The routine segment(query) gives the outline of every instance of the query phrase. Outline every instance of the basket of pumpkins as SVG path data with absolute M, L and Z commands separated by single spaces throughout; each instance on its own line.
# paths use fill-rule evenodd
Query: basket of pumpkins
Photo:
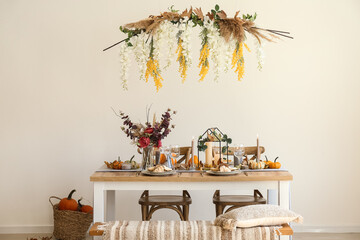
M 53 207 L 54 217 L 54 230 L 53 234 L 56 239 L 69 240 L 78 240 L 86 238 L 86 233 L 90 226 L 93 220 L 93 208 L 89 205 L 85 205 L 81 204 L 82 197 L 77 201 L 71 197 L 76 190 L 74 189 L 69 193 L 68 197 L 61 198 L 54 196 L 50 196 L 49 201 Z M 59 203 L 55 204 L 51 201 L 54 199 L 60 200 Z

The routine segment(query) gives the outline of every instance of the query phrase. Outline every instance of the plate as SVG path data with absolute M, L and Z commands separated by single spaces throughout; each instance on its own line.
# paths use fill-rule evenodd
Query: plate
M 212 175 L 222 176 L 231 175 L 235 175 L 240 173 L 240 171 L 223 172 L 217 171 L 210 171 L 212 170 L 205 172 Z
M 172 171 L 158 172 L 154 172 L 146 170 L 145 170 L 141 172 L 142 174 L 152 176 L 165 176 L 172 175 L 176 173 L 176 171 Z
M 126 170 L 124 169 L 115 169 L 109 168 L 104 164 L 103 166 L 96 170 L 96 172 L 138 172 L 143 170 L 140 168 Z

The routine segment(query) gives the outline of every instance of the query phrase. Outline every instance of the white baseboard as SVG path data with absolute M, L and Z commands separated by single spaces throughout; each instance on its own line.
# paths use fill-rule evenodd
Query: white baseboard
M 301 225 L 295 224 L 297 225 L 292 225 L 294 232 L 305 233 L 360 233 L 360 226 L 311 226 Z M 42 226 L 32 226 L 26 225 L 28 226 L 0 226 L 0 234 L 19 234 L 46 233 L 52 233 L 53 231 L 53 227 L 52 225 Z
M 312 226 L 300 225 L 296 224 L 291 226 L 293 228 L 294 232 L 305 233 L 360 233 L 360 226 Z
M 53 231 L 53 225 L 39 225 L 37 226 L 26 225 L 22 226 L 0 226 L 0 234 L 22 234 L 43 233 L 52 233 Z

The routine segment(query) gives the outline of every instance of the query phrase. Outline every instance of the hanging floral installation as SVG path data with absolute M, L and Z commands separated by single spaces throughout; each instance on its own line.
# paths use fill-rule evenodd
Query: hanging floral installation
M 199 82 L 204 80 L 211 66 L 214 72 L 216 82 L 219 79 L 221 72 L 226 72 L 231 68 L 234 70 L 239 81 L 243 78 L 245 70 L 244 49 L 250 52 L 249 48 L 245 42 L 247 39 L 246 33 L 254 37 L 258 62 L 258 69 L 261 70 L 264 63 L 264 56 L 262 46 L 264 40 L 272 42 L 274 38 L 284 37 L 292 38 L 289 32 L 259 28 L 255 26 L 255 21 L 258 14 L 251 15 L 247 14 L 240 17 L 238 10 L 234 17 L 229 17 L 217 4 L 214 9 L 204 15 L 201 8 L 185 10 L 181 13 L 171 7 L 168 12 L 164 12 L 157 16 L 152 15 L 147 18 L 134 23 L 130 23 L 120 27 L 120 30 L 128 36 L 119 42 L 103 50 L 105 51 L 121 43 L 125 43 L 120 48 L 120 55 L 121 71 L 120 76 L 123 88 L 127 90 L 127 79 L 130 62 L 129 55 L 134 55 L 139 68 L 140 78 L 148 82 L 150 77 L 154 80 L 157 92 L 161 88 L 164 80 L 161 75 L 161 71 L 169 67 L 175 58 L 179 65 L 178 70 L 183 83 L 186 81 L 188 68 L 189 69 L 192 63 L 191 53 L 191 36 L 192 28 L 196 27 L 200 27 L 200 36 L 201 40 L 200 55 L 198 64 L 199 70 Z M 162 54 L 166 58 L 162 68 L 161 65 Z M 165 44 L 166 48 L 160 48 Z

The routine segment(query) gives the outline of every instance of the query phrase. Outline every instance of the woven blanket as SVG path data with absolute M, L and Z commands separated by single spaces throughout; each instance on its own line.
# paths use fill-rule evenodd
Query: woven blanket
M 103 240 L 191 240 L 260 240 L 273 240 L 277 238 L 275 231 L 276 227 L 264 227 L 242 228 L 237 228 L 234 230 L 226 230 L 214 225 L 212 221 L 117 221 L 113 222 L 109 222 L 104 226 L 104 230 Z

